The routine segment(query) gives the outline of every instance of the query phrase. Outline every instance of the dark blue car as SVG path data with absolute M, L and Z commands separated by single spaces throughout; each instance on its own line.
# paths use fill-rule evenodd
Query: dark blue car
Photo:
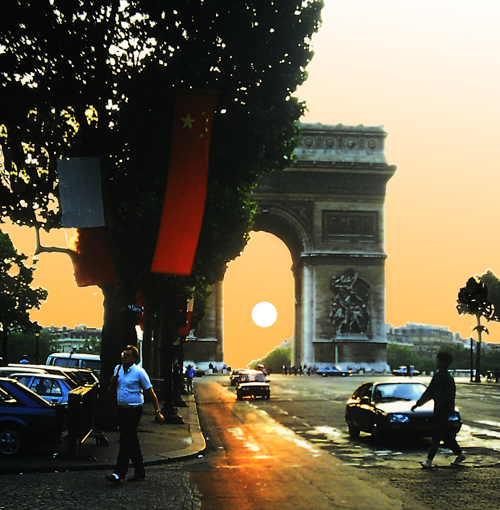
M 38 395 L 17 381 L 6 378 L 0 378 L 0 455 L 7 456 L 12 456 L 29 447 L 57 443 L 61 441 L 61 434 L 64 429 L 64 405 L 49 403 Z

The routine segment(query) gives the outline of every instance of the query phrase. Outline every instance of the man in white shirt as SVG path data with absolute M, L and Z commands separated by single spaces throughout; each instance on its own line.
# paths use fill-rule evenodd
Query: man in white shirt
M 116 381 L 118 410 L 118 423 L 120 432 L 119 451 L 114 472 L 105 478 L 116 486 L 126 477 L 130 459 L 134 468 L 134 475 L 129 481 L 139 481 L 145 479 L 145 472 L 142 453 L 137 433 L 137 428 L 140 422 L 143 411 L 144 395 L 152 402 L 156 413 L 156 421 L 162 424 L 166 421 L 160 412 L 158 400 L 146 371 L 137 365 L 139 358 L 138 349 L 132 345 L 127 345 L 122 353 L 122 364 L 115 367 L 113 379 Z

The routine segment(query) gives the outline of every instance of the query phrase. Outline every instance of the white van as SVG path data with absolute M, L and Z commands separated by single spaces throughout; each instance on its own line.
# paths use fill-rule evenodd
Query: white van
M 101 365 L 100 356 L 96 355 L 79 353 L 54 353 L 49 355 L 46 361 L 46 365 L 63 366 L 77 368 L 91 368 L 99 377 Z

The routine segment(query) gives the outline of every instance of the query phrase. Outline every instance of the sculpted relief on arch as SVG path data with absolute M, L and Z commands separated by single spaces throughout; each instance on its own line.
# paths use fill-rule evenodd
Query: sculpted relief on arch
M 331 307 L 330 318 L 335 329 L 337 335 L 354 334 L 369 334 L 370 326 L 369 300 L 370 296 L 370 285 L 363 279 L 352 269 L 349 269 L 341 275 L 337 277 L 332 277 L 330 287 L 334 294 L 334 296 L 331 301 Z

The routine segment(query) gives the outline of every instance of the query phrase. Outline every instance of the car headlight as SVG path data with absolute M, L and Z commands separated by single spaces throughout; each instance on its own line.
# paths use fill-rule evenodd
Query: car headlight
M 389 417 L 389 422 L 392 423 L 408 423 L 410 420 L 408 416 L 403 414 L 390 414 Z

